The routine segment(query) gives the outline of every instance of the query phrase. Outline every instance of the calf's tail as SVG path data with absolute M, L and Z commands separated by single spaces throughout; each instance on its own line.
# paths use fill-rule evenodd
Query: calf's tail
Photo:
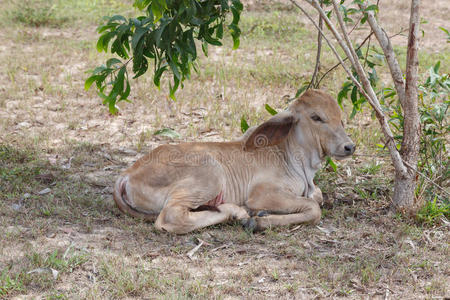
M 156 214 L 152 214 L 141 210 L 133 206 L 128 202 L 128 198 L 126 186 L 128 181 L 128 176 L 120 176 L 117 180 L 114 189 L 113 197 L 116 204 L 121 211 L 134 217 L 147 220 L 152 221 L 156 220 L 157 216 Z

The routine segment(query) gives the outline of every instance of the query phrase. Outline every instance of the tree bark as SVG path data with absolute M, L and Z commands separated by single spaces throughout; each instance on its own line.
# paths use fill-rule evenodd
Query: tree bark
M 414 212 L 418 207 L 420 203 L 416 203 L 415 190 L 417 182 L 416 177 L 416 173 L 413 169 L 417 169 L 417 164 L 419 155 L 420 139 L 420 128 L 418 108 L 418 88 L 417 84 L 418 72 L 418 47 L 419 27 L 420 23 L 419 16 L 419 6 L 420 0 L 411 0 L 411 11 L 409 29 L 406 67 L 405 100 L 402 106 L 404 115 L 403 138 L 400 152 L 403 160 L 411 167 L 406 174 L 402 174 L 396 171 L 395 185 L 393 199 L 394 205 L 401 210 L 408 212 Z

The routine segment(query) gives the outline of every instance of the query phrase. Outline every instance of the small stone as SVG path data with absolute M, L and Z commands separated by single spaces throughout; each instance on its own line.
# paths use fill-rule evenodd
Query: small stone
M 15 203 L 13 204 L 12 205 L 12 209 L 16 211 L 19 211 L 22 206 L 20 203 Z
M 18 127 L 23 128 L 28 128 L 32 125 L 30 123 L 26 122 L 21 122 L 17 124 Z

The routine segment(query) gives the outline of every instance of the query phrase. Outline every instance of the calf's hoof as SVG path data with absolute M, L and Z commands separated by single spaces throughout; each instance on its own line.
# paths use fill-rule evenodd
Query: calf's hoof
M 249 216 L 252 217 L 263 217 L 269 215 L 269 212 L 265 210 L 256 211 L 252 210 L 248 211 Z
M 262 211 L 258 211 L 256 215 L 258 217 L 264 217 L 269 215 L 269 212 L 264 210 L 260 210 Z
M 258 225 L 256 220 L 253 216 L 252 218 L 242 219 L 241 222 L 242 226 L 243 226 L 245 231 L 249 233 L 252 233 L 258 231 Z

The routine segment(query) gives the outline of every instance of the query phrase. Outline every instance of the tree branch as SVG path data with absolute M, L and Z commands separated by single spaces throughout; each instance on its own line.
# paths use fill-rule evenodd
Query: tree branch
M 403 78 L 403 74 L 400 67 L 395 55 L 392 45 L 388 36 L 384 30 L 380 27 L 374 15 L 373 11 L 367 11 L 368 18 L 368 22 L 377 39 L 379 44 L 382 49 L 386 59 L 391 75 L 393 79 L 395 88 L 402 107 L 404 106 L 405 98 L 405 84 Z M 367 6 L 367 2 L 359 5 L 360 9 L 365 9 Z
M 358 59 L 354 49 L 346 34 L 345 28 L 341 30 L 344 32 L 347 43 L 344 42 L 341 36 L 329 19 L 323 9 L 318 4 L 317 0 L 304 0 L 316 9 L 322 17 L 330 30 L 349 59 L 352 65 L 355 69 L 361 81 L 361 85 L 352 74 L 350 77 L 361 93 L 367 100 L 374 110 L 377 118 L 378 119 L 383 133 L 386 139 L 386 145 L 389 149 L 394 167 L 399 174 L 407 174 L 407 168 L 403 163 L 391 130 L 387 122 L 387 119 L 382 109 L 378 99 L 371 85 L 369 80 Z M 342 17 L 337 9 L 338 20 L 343 28 Z M 333 0 L 334 4 L 337 8 L 337 3 Z M 339 55 L 340 62 L 343 64 L 340 56 Z M 302 8 L 300 9 L 306 14 L 307 14 Z M 313 21 L 311 17 L 308 18 Z M 347 72 L 349 70 L 345 68 Z
M 341 58 L 333 44 L 330 41 L 324 34 L 322 30 L 310 15 L 294 0 L 290 0 L 293 4 L 295 6 L 300 9 L 303 13 L 311 22 L 322 35 L 323 38 L 327 43 L 330 48 L 337 58 L 340 64 L 344 69 L 353 82 L 359 87 L 360 87 L 360 85 L 358 81 L 354 77 L 348 68 L 344 63 L 342 58 Z
M 318 31 L 317 41 L 318 45 L 317 48 L 316 61 L 314 71 L 310 82 L 307 88 L 308 90 L 312 85 L 314 88 L 318 88 L 319 86 L 320 81 L 317 81 L 316 78 L 317 77 L 320 66 L 320 62 L 322 43 L 322 35 L 320 31 Z M 319 16 L 319 27 L 322 31 L 323 25 L 323 20 L 321 16 Z M 321 2 L 321 6 L 323 5 Z
M 317 84 L 319 86 L 321 81 L 332 71 L 337 68 L 340 64 L 341 63 L 337 63 L 322 75 Z M 371 32 L 363 41 L 356 50 L 357 51 L 362 48 L 362 47 L 370 38 L 373 34 L 372 30 Z M 345 61 L 349 58 L 346 57 L 342 60 Z

